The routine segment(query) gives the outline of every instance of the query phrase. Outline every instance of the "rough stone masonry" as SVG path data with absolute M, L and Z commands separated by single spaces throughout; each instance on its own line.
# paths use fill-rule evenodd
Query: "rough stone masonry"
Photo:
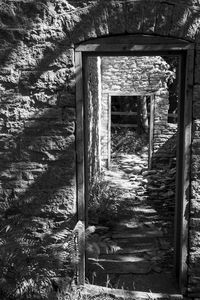
M 200 52 L 198 47 L 200 40 L 199 29 L 200 19 L 199 0 L 177 0 L 163 1 L 159 0 L 121 1 L 103 0 L 99 1 L 79 0 L 2 0 L 0 4 L 0 126 L 0 182 L 1 186 L 0 211 L 0 287 L 1 299 L 27 299 L 28 295 L 36 299 L 49 298 L 56 293 L 64 281 L 65 288 L 72 276 L 69 251 L 71 230 L 77 222 L 76 200 L 75 123 L 75 87 L 74 46 L 83 41 L 106 36 L 135 34 L 177 38 L 192 42 L 196 45 L 193 96 L 192 157 L 190 203 L 188 203 L 188 214 L 190 221 L 189 233 L 188 276 L 187 293 L 189 297 L 200 298 L 200 170 Z
M 176 78 L 175 72 L 170 71 L 170 67 L 162 57 L 156 56 L 144 56 L 138 57 L 134 56 L 130 57 L 126 56 L 117 56 L 113 57 L 109 56 L 101 57 L 101 104 L 102 102 L 101 109 L 101 149 L 102 161 L 108 160 L 108 146 L 110 139 L 108 130 L 109 126 L 110 110 L 109 95 L 127 95 L 125 94 L 133 95 L 139 93 L 147 94 L 149 93 L 154 95 L 155 106 L 153 116 L 153 151 L 153 156 L 161 156 L 165 158 L 169 157 L 172 155 L 170 147 L 164 147 L 164 144 L 176 135 L 177 126 L 171 126 L 168 122 L 169 100 L 169 93 L 167 84 L 170 77 Z M 164 150 L 160 150 L 163 146 Z M 163 153 L 158 154 L 158 151 Z

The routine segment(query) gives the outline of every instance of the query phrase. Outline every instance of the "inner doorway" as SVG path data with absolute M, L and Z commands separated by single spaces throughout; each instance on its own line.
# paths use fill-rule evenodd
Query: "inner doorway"
M 182 184 L 180 180 L 180 174 L 188 172 L 188 167 L 185 165 L 183 165 L 183 157 L 185 160 L 185 154 L 188 150 L 188 141 L 185 140 L 185 128 L 184 124 L 190 125 L 190 119 L 187 118 L 184 112 L 187 106 L 186 102 L 186 98 L 189 99 L 185 95 L 181 89 L 179 89 L 181 96 L 181 100 L 179 106 L 179 134 L 178 161 L 178 165 L 177 169 L 179 176 L 177 176 L 179 179 L 177 185 L 176 183 L 177 189 L 176 194 L 179 195 L 179 200 L 176 201 L 176 216 L 180 213 L 180 207 L 181 209 L 181 214 L 178 218 L 176 217 L 176 226 L 175 226 L 177 234 L 176 237 L 176 252 L 176 270 L 182 286 L 184 285 L 185 272 L 185 268 L 186 262 L 184 259 L 184 253 L 183 249 L 185 246 L 182 242 L 182 236 L 181 234 L 184 230 L 184 235 L 188 235 L 185 229 L 187 226 L 187 224 L 181 221 L 184 208 L 185 194 L 184 190 L 185 186 L 185 183 L 182 185 L 186 177 L 182 178 Z M 88 197 L 89 191 L 88 181 L 89 183 L 88 176 L 89 173 L 87 168 L 92 165 L 89 163 L 88 165 L 88 141 L 90 138 L 87 131 L 88 126 L 85 126 L 86 148 L 85 164 L 83 166 L 83 159 L 79 160 L 79 164 L 78 167 L 81 172 L 78 177 L 79 216 L 83 223 L 86 219 L 86 228 L 89 219 L 87 217 L 87 209 L 85 215 L 85 210 L 84 206 L 86 203 L 86 209 L 88 206 Z M 89 117 L 88 113 L 88 99 L 95 99 L 92 97 L 92 93 L 90 93 L 91 98 L 88 97 L 88 83 L 89 83 L 87 69 L 89 65 L 88 62 L 89 54 L 84 57 L 84 64 L 86 71 L 84 74 L 85 78 L 85 90 L 84 94 L 87 105 L 85 105 L 85 124 L 90 124 L 92 113 Z M 185 78 L 184 74 L 187 73 L 185 69 L 185 65 L 186 59 L 192 60 L 192 56 L 186 56 L 176 52 L 180 59 L 180 65 L 182 77 L 179 81 L 184 89 L 185 91 L 185 85 L 187 85 L 187 79 L 185 82 Z M 78 93 L 77 94 L 77 108 L 79 121 L 82 120 L 79 124 L 80 125 L 83 120 L 81 116 L 81 113 L 83 106 L 82 100 L 80 96 L 82 92 L 80 92 L 82 85 L 82 81 L 80 79 L 80 75 L 78 75 L 77 80 Z M 98 156 L 99 166 L 104 165 L 105 159 L 105 153 L 99 152 Z M 78 67 L 77 70 L 81 67 L 80 57 L 80 53 L 84 52 L 84 48 L 79 48 L 80 52 L 77 52 L 76 61 Z M 83 145 L 83 136 L 80 127 L 78 127 L 79 147 Z M 100 134 L 98 130 L 96 132 L 96 143 L 101 145 L 102 142 L 101 139 L 104 135 Z M 90 230 L 94 230 L 95 225 L 91 225 L 89 231 L 86 230 L 86 236 L 90 235 Z M 80 267 L 80 272 L 85 272 L 84 263 Z M 84 175 L 85 180 L 85 185 L 80 176 L 80 174 Z M 92 126 L 92 133 L 95 134 L 93 128 L 97 129 L 98 126 Z M 83 186 L 85 186 L 85 195 L 84 195 L 83 191 Z M 103 54 L 105 55 L 106 49 L 105 46 Z M 83 168 L 85 165 L 85 173 L 83 173 Z M 100 114 L 100 110 L 97 113 L 98 117 Z M 79 159 L 81 158 L 81 154 L 79 152 Z M 86 239 L 86 248 L 87 246 L 87 237 Z M 180 46 L 184 49 L 184 45 Z M 180 149 L 184 149 L 183 153 Z M 125 53 L 129 55 L 130 57 L 130 53 Z M 99 118 L 100 123 L 101 122 L 101 118 Z M 86 268 L 87 266 L 87 259 L 86 261 Z M 156 46 L 156 52 L 158 49 Z M 179 202 L 181 197 L 181 203 Z M 158 274 L 159 272 L 158 268 L 157 270 Z M 151 50 L 154 48 L 153 45 Z M 186 50 L 185 54 L 188 52 Z M 82 278 L 84 277 L 82 273 Z M 82 137 L 82 140 L 79 138 Z M 139 278 L 139 275 L 136 276 Z M 90 50 L 91 52 L 92 46 Z M 118 52 L 120 48 L 119 46 Z M 170 49 L 172 52 L 174 51 Z M 148 53 L 144 53 L 145 55 Z M 102 131 L 102 127 L 100 127 Z
M 110 118 L 109 131 L 108 158 L 108 169 L 110 166 L 111 156 L 116 154 L 124 148 L 128 147 L 127 143 L 132 142 L 132 149 L 137 147 L 136 142 L 136 135 L 140 140 L 142 136 L 144 144 L 148 145 L 148 164 L 149 168 L 151 165 L 153 149 L 153 136 L 154 114 L 154 94 L 130 94 L 118 92 L 119 93 L 111 93 L 109 96 L 109 111 Z M 128 152 L 132 150 L 130 148 Z

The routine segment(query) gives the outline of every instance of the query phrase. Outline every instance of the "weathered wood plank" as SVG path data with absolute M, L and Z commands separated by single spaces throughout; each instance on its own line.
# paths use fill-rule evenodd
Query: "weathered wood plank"
M 153 138 L 154 122 L 154 111 L 155 107 L 154 100 L 155 102 L 154 96 L 151 96 L 150 101 L 150 113 L 149 130 L 149 159 L 148 163 L 149 169 L 151 169 L 152 163 L 153 147 Z
M 164 37 L 157 36 L 137 35 L 129 34 L 131 35 L 118 35 L 116 39 L 116 36 L 112 36 L 94 39 L 86 42 L 82 43 L 82 45 L 87 45 L 100 43 L 103 44 L 128 44 L 132 43 L 137 44 L 163 44 L 167 45 L 174 44 L 174 38 L 168 37 L 162 38 Z M 188 42 L 180 39 L 176 39 L 176 44 L 181 46 L 183 47 L 188 45 Z M 76 50 L 79 51 L 79 49 Z
M 105 52 L 109 52 L 113 53 L 120 52 L 124 52 L 124 53 L 132 51 L 138 52 L 145 51 L 143 52 L 164 51 L 178 51 L 183 50 L 183 46 L 182 45 L 174 44 L 169 45 L 165 44 L 159 44 L 141 45 L 133 44 L 131 43 L 130 45 L 126 44 L 118 44 L 116 48 L 116 44 L 107 44 L 101 45 L 103 44 L 97 44 L 81 45 L 76 49 L 79 51 L 87 52 L 91 52 L 95 51 L 100 53 Z M 191 48 L 191 46 L 189 45 L 185 45 L 184 48 L 186 50 Z
M 173 38 L 169 38 L 155 37 L 151 36 L 151 37 L 145 35 L 141 36 L 127 35 L 129 36 L 123 36 L 104 38 L 100 38 L 85 42 L 77 46 L 76 50 L 79 51 L 91 52 L 95 51 L 100 52 L 117 52 L 140 51 L 151 51 L 149 52 L 158 51 L 166 51 L 194 49 L 194 45 L 185 41 L 178 39 L 174 40 Z
M 184 118 L 184 141 L 183 166 L 183 189 L 182 212 L 182 245 L 181 250 L 182 248 L 181 263 L 181 275 L 180 279 L 181 283 L 182 291 L 185 292 L 187 287 L 187 279 L 188 263 L 187 265 L 188 257 L 188 247 L 189 213 L 188 208 L 190 188 L 190 178 L 189 173 L 190 175 L 191 157 L 191 145 L 192 123 L 192 111 L 193 89 L 193 75 L 194 67 L 193 69 L 194 63 L 194 52 L 195 51 L 191 50 L 187 52 L 186 77 L 185 103 Z
M 176 231 L 175 233 L 176 243 L 175 247 L 176 263 L 176 272 L 180 287 L 182 293 L 185 293 L 187 285 L 187 277 L 188 267 L 187 263 L 188 257 L 188 225 L 189 218 L 187 209 L 189 202 L 190 178 L 190 165 L 191 155 L 190 151 L 191 145 L 191 130 L 192 112 L 193 84 L 193 77 L 194 55 L 193 50 L 187 50 L 187 58 L 181 57 L 181 61 L 179 70 L 180 84 L 181 87 L 180 92 L 180 99 L 183 100 L 179 102 L 179 114 L 178 119 L 179 129 L 178 142 L 177 173 L 176 184 L 177 188 L 176 193 L 176 208 L 175 227 Z
M 83 152 L 84 146 L 84 118 L 83 95 L 83 90 L 82 67 L 82 52 L 75 52 L 75 63 L 76 71 L 75 69 L 76 83 L 76 117 L 77 121 L 76 126 L 76 158 L 77 172 L 76 176 L 77 190 L 77 200 L 78 220 L 80 220 L 84 227 L 85 221 L 85 195 L 84 186 L 85 188 L 84 179 L 84 150 Z M 80 262 L 78 268 L 78 284 L 83 284 L 85 280 L 85 247 L 84 228 L 83 228 L 81 237 L 80 235 L 78 242 L 80 246 Z
M 110 168 L 111 158 L 111 113 L 112 115 L 111 110 L 111 97 L 112 96 L 108 95 L 108 111 L 109 109 L 108 114 L 108 163 L 107 165 L 108 169 Z

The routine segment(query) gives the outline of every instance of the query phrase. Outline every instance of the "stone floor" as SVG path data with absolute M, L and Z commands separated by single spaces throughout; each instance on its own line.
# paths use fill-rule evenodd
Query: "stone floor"
M 100 254 L 96 257 L 89 256 L 87 261 L 88 271 L 87 275 L 90 283 L 115 288 L 121 288 L 134 291 L 138 291 L 160 293 L 177 293 L 178 291 L 173 273 L 173 225 L 175 196 L 174 192 L 175 188 L 175 168 L 167 166 L 165 169 L 153 170 L 148 170 L 147 164 L 148 154 L 144 151 L 140 156 L 136 154 L 123 155 L 119 155 L 113 159 L 110 170 L 106 171 L 105 178 L 111 183 L 109 184 L 124 193 L 120 199 L 122 209 L 119 213 L 118 220 L 111 228 L 107 227 L 101 229 L 100 233 L 103 240 L 111 241 L 113 246 L 108 249 L 102 245 Z

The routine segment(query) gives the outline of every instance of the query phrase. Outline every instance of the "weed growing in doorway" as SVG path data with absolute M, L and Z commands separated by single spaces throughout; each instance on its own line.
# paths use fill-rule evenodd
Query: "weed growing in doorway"
M 93 179 L 93 184 L 91 186 L 89 195 L 88 206 L 88 217 L 90 224 L 95 225 L 100 225 L 107 226 L 112 224 L 112 222 L 116 221 L 119 207 L 119 201 L 116 200 L 120 199 L 120 197 L 122 193 L 120 190 L 111 187 L 108 181 L 105 180 L 103 174 L 100 174 L 94 181 Z

